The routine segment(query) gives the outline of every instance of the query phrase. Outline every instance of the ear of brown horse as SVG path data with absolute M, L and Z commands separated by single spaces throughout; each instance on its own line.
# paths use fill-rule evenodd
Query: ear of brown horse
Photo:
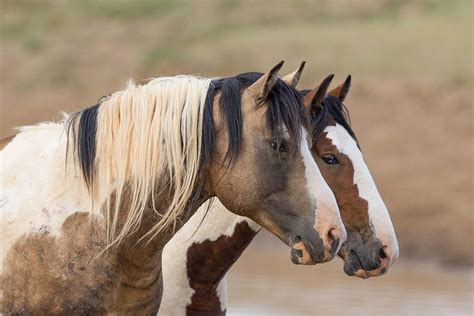
M 294 88 L 296 88 L 297 85 L 300 79 L 301 75 L 306 63 L 306 61 L 303 61 L 300 65 L 298 69 L 297 69 L 293 72 L 281 78 L 286 84 Z
M 322 107 L 322 103 L 327 94 L 327 90 L 334 76 L 335 75 L 331 74 L 324 79 L 318 87 L 312 90 L 305 96 L 303 101 L 305 106 L 310 112 L 312 115 L 316 110 L 317 112 L 317 109 Z
M 248 88 L 248 91 L 252 93 L 256 100 L 261 100 L 266 98 L 278 79 L 278 73 L 282 66 L 284 62 L 283 60 L 277 64 L 269 71 L 266 73 Z
M 335 88 L 331 90 L 328 94 L 329 95 L 336 97 L 342 102 L 344 101 L 350 89 L 351 83 L 351 75 L 348 75 L 348 76 L 344 82 Z

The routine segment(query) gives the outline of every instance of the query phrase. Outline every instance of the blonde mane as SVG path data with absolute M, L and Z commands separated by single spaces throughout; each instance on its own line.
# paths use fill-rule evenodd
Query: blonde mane
M 125 237 L 138 229 L 150 198 L 153 210 L 159 214 L 155 207 L 154 194 L 168 188 L 172 194 L 171 203 L 160 219 L 145 236 L 153 237 L 169 224 L 175 224 L 177 218 L 184 210 L 193 193 L 200 166 L 201 154 L 203 118 L 206 96 L 211 80 L 189 76 L 177 76 L 153 79 L 145 85 L 137 86 L 132 83 L 126 89 L 101 100 L 94 110 L 94 124 L 90 124 L 90 129 L 82 132 L 90 134 L 93 143 L 92 166 L 89 176 L 85 173 L 85 181 L 88 185 L 93 204 L 97 206 L 104 206 L 106 210 L 108 245 L 118 243 Z M 82 163 L 83 155 L 76 146 L 76 141 L 81 135 L 82 119 L 86 110 L 72 115 L 67 125 L 69 138 L 74 144 L 76 155 L 75 163 Z M 125 190 L 130 194 L 130 205 L 126 205 L 128 214 L 122 227 L 118 231 L 117 226 Z M 169 179 L 169 183 L 163 183 L 163 179 Z M 77 146 L 81 147 L 79 139 Z

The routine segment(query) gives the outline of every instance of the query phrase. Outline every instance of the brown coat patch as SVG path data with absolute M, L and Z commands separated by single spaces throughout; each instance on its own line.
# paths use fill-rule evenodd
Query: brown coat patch
M 55 314 L 80 313 L 105 313 L 104 301 L 106 293 L 103 289 L 108 288 L 116 275 L 116 271 L 108 263 L 111 255 L 107 254 L 102 257 L 99 264 L 90 264 L 96 255 L 104 248 L 104 244 L 91 237 L 97 234 L 90 224 L 89 215 L 85 213 L 76 213 L 68 218 L 63 225 L 61 236 L 56 238 L 47 232 L 25 235 L 12 246 L 5 259 L 1 285 L 4 293 L 1 310 L 5 313 Z
M 136 244 L 139 232 L 119 245 L 101 254 L 106 245 L 104 229 L 94 229 L 103 223 L 91 222 L 89 213 L 75 213 L 67 218 L 62 227 L 60 236 L 54 237 L 47 232 L 24 235 L 11 247 L 5 259 L 3 274 L 1 278 L 1 286 L 4 293 L 1 308 L 1 313 L 62 314 L 73 314 L 137 313 L 152 314 L 157 312 L 161 295 L 161 253 L 156 249 L 161 247 L 161 242 L 144 242 Z

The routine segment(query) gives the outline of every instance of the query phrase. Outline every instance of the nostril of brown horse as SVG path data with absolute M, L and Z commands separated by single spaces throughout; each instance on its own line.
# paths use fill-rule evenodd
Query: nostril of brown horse
M 390 264 L 391 258 L 390 249 L 386 246 L 382 246 L 378 253 L 378 257 L 380 260 L 381 274 L 384 274 L 388 269 Z

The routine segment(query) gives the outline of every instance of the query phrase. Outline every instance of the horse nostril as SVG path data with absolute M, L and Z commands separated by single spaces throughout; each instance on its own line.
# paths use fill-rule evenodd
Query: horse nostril
M 328 240 L 331 245 L 337 238 L 338 240 L 338 238 L 337 234 L 336 229 L 332 228 L 334 229 L 330 229 L 328 233 Z
M 333 228 L 334 229 L 330 229 L 327 236 L 330 247 L 330 251 L 331 255 L 335 255 L 338 252 L 340 244 L 340 238 L 339 234 L 337 230 Z
M 384 259 L 387 258 L 387 255 L 384 249 L 386 247 L 382 247 L 379 251 L 379 257 L 380 259 Z

